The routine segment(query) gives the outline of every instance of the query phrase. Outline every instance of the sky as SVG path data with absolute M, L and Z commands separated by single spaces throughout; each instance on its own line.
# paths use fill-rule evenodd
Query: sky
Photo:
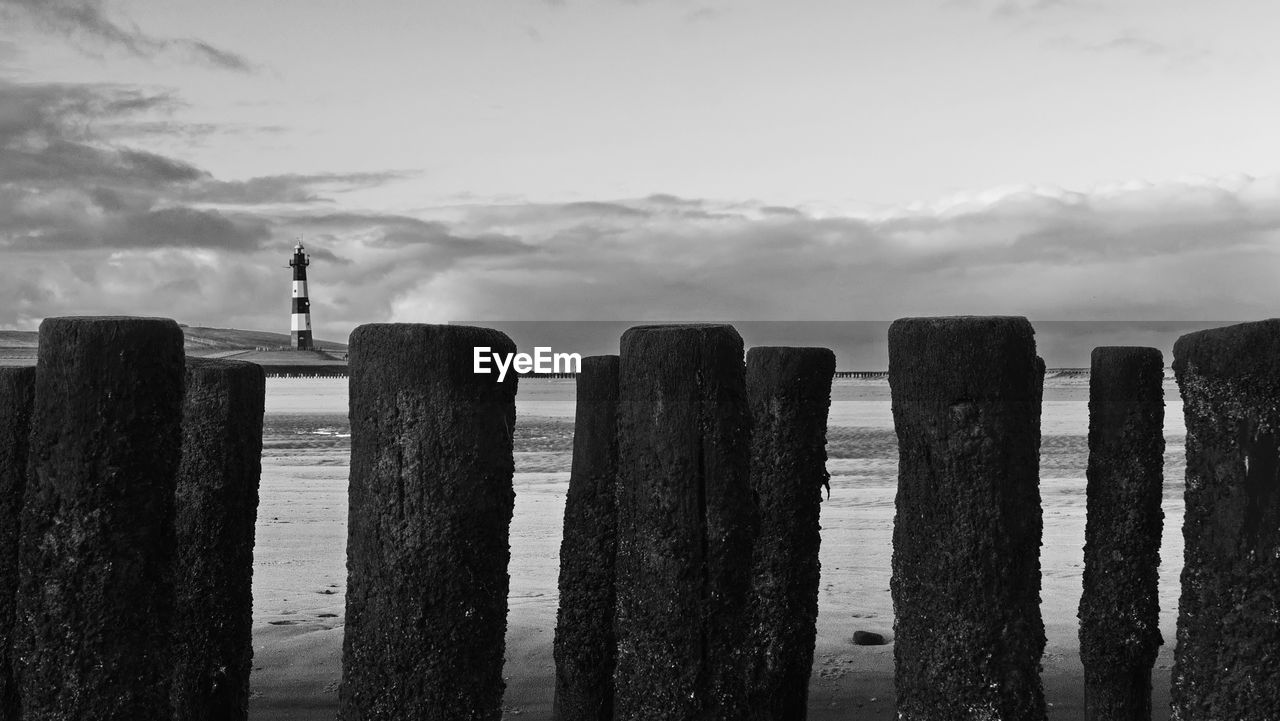
M 80 314 L 162 315 L 192 324 L 288 331 L 291 247 L 300 235 L 312 254 L 311 297 L 316 336 L 341 341 L 359 323 L 546 320 L 884 320 L 913 315 L 999 313 L 1049 320 L 1246 320 L 1274 316 L 1280 297 L 1280 48 L 1270 30 L 1280 24 L 1280 6 L 1261 0 L 901 0 L 892 3 L 815 0 L 299 0 L 196 2 L 185 0 L 0 0 L 0 328 L 31 329 L 45 316 Z

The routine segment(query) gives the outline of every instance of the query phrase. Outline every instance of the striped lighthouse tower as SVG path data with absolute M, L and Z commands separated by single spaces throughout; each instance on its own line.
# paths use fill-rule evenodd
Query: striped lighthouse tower
M 308 293 L 306 269 L 310 261 L 300 239 L 289 264 L 293 269 L 291 334 L 291 343 L 295 350 L 314 350 L 311 327 L 310 308 Z

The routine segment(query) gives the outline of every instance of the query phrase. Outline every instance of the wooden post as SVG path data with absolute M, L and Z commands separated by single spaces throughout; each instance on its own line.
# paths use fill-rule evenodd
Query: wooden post
M 747 353 L 746 381 L 752 416 L 751 486 L 759 507 L 759 531 L 753 555 L 753 628 L 756 653 L 750 704 L 752 718 L 762 721 L 803 721 L 807 718 L 808 690 L 814 652 L 820 571 L 820 506 L 829 476 L 826 470 L 826 429 L 835 359 L 831 350 L 819 348 L 757 347 Z
M 344 721 L 451 721 L 457 719 L 496 721 L 501 717 L 509 558 L 508 535 L 514 500 L 513 469 L 516 375 L 476 374 L 473 349 L 484 346 L 499 354 L 514 354 L 514 343 L 496 330 L 457 325 L 371 324 L 357 327 L 350 337 L 351 480 L 349 493 L 348 584 L 339 716 Z
M 614 703 L 613 680 L 616 652 L 614 628 L 617 536 L 616 487 L 618 464 L 617 423 L 619 359 L 616 355 L 584 357 L 577 384 L 572 466 L 565 509 L 563 538 L 560 552 L 559 605 L 554 650 L 557 674 L 552 716 L 559 721 L 612 721 Z
M 29 459 L 28 486 L 22 518 L 14 662 L 27 721 L 171 720 L 170 690 L 173 598 L 173 500 L 179 459 L 184 363 L 182 331 L 173 320 L 133 318 L 50 318 L 41 323 Z
M 1185 552 L 1172 683 L 1173 718 L 1184 720 L 1215 719 L 1254 721 L 1280 718 L 1280 398 L 1280 320 L 1274 319 L 1182 335 L 1174 346 L 1174 369 L 1184 402 L 1186 429 Z
M 747 626 L 754 511 L 749 489 L 749 408 L 746 400 L 742 341 L 735 329 L 728 325 L 636 326 L 622 335 L 620 359 L 617 626 L 618 641 L 615 718 L 619 721 L 740 719 L 746 714 L 747 680 L 751 658 Z
M 1163 473 L 1163 358 L 1156 348 L 1124 347 L 1094 348 L 1091 357 L 1089 451 L 1087 475 L 1087 518 L 1084 553 L 1083 593 L 1080 603 L 1080 653 L 1085 673 L 1085 707 L 1089 721 L 1149 721 L 1151 717 L 1151 670 L 1162 641 L 1159 626 L 1158 574 L 1163 515 L 1161 508 Z
M 19 579 L 18 565 L 19 529 L 26 483 L 31 414 L 34 397 L 35 367 L 0 367 L 0 719 L 18 719 L 19 696 L 12 670 L 13 627 L 15 619 L 15 594 Z
M 1038 474 L 1043 363 L 1036 355 L 1032 326 L 1021 317 L 909 318 L 893 322 L 888 333 L 892 408 L 900 448 L 891 584 L 895 613 L 895 672 L 898 718 L 904 721 L 971 720 L 1044 721 L 1046 712 L 1038 667 L 1046 639 L 1039 608 L 1041 519 Z
M 252 363 L 191 358 L 187 360 L 181 461 L 176 492 L 176 589 L 174 681 L 172 692 L 175 721 L 243 721 L 247 719 L 252 649 L 252 566 L 261 459 L 265 380 L 262 368 Z

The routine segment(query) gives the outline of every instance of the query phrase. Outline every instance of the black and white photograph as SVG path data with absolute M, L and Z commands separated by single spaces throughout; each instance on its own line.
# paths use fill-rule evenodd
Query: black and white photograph
M 0 721 L 1280 721 L 1280 42 L 1280 7 L 1261 0 L 364 0 L 0 0 Z

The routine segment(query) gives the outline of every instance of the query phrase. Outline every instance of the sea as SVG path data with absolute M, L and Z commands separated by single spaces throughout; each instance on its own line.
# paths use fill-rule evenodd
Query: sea
M 309 585 L 344 588 L 345 506 L 350 443 L 346 379 L 268 379 L 257 550 L 255 617 L 266 618 L 304 591 L 294 587 L 300 574 Z M 830 493 L 821 506 L 823 578 L 818 631 L 839 634 L 856 627 L 892 635 L 892 606 L 888 591 L 897 458 L 888 384 L 885 380 L 837 379 L 833 384 L 827 436 Z M 511 529 L 511 614 L 533 625 L 554 628 L 559 540 L 572 453 L 575 381 L 568 379 L 521 379 L 519 386 L 514 444 L 516 505 Z M 1083 560 L 1088 417 L 1088 377 L 1045 379 L 1040 470 L 1044 528 L 1042 549 L 1042 610 L 1051 645 L 1074 646 Z M 1170 379 L 1165 385 L 1164 528 L 1160 582 L 1161 626 L 1167 645 L 1172 644 L 1182 558 L 1182 507 L 1185 432 L 1177 387 Z M 302 573 L 271 572 L 276 564 Z

